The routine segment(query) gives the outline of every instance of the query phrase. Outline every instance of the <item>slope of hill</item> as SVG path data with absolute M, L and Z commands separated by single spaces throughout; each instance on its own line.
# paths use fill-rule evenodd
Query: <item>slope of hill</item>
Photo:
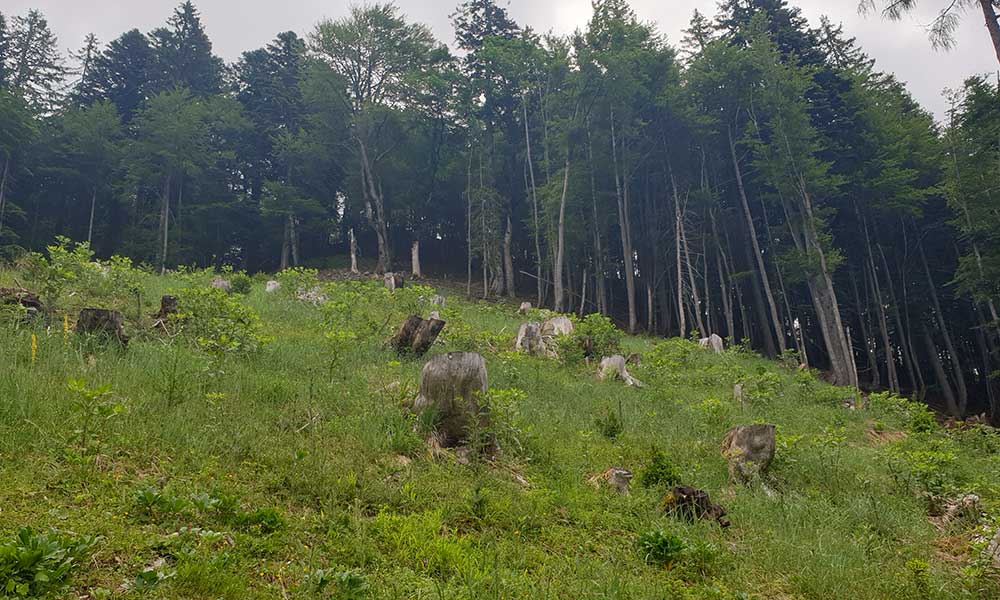
M 42 294 L 50 310 L 29 322 L 8 304 L 0 331 L 0 593 L 76 598 L 855 598 L 995 598 L 1000 591 L 986 551 L 1000 500 L 1000 437 L 988 428 L 943 429 L 923 407 L 883 394 L 865 398 L 734 346 L 717 355 L 688 341 L 623 337 L 624 352 L 643 356 L 633 371 L 645 388 L 598 380 L 595 364 L 513 353 L 520 317 L 512 304 L 467 301 L 447 291 L 445 307 L 430 306 L 433 290 L 413 285 L 391 293 L 373 280 L 316 284 L 309 272 L 281 274 L 282 289 L 268 294 L 262 278 L 231 277 L 242 295 L 213 290 L 209 271 L 154 277 L 118 262 L 104 272 L 81 259 L 65 258 L 64 263 L 39 261 L 27 271 L 0 271 L 0 287 L 20 281 Z M 426 359 L 447 351 L 478 351 L 486 357 L 492 434 L 502 450 L 493 458 L 427 449 L 424 422 L 408 412 Z M 720 444 L 731 426 L 768 422 L 777 425 L 777 459 L 762 479 L 748 486 L 730 484 Z M 438 309 L 448 325 L 426 358 L 399 357 L 383 343 L 406 315 Z M 663 498 L 676 482 L 704 489 L 729 512 L 730 527 L 664 513 Z M 73 333 L 74 315 L 86 304 L 120 309 L 127 317 L 128 348 Z M 588 480 L 612 466 L 636 473 L 627 496 Z M 948 502 L 972 492 L 981 499 L 967 519 L 940 517 Z M 166 292 L 180 296 L 180 314 L 155 325 L 151 314 Z M 733 399 L 735 384 L 744 386 L 744 402 Z M 295 290 L 314 292 L 308 300 L 298 300 Z

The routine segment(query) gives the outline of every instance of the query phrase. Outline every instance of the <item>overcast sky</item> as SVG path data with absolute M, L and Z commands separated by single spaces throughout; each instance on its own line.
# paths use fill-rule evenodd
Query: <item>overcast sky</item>
M 923 27 L 932 21 L 935 10 L 949 0 L 921 0 L 922 9 L 900 23 L 883 23 L 878 15 L 863 17 L 856 13 L 857 0 L 792 0 L 814 24 L 819 22 L 820 15 L 826 14 L 835 22 L 842 22 L 849 34 L 857 37 L 865 50 L 878 61 L 879 69 L 892 72 L 905 81 L 918 100 L 941 117 L 946 107 L 941 90 L 960 86 L 966 76 L 976 73 L 996 72 L 998 67 L 981 14 L 970 10 L 957 34 L 958 47 L 948 52 L 932 50 Z M 291 29 L 305 35 L 324 17 L 337 18 L 346 12 L 351 0 L 195 0 L 216 52 L 228 61 L 236 60 L 243 51 L 264 45 L 279 32 Z M 2 11 L 7 15 L 24 13 L 32 7 L 43 11 L 64 50 L 78 48 L 87 32 L 94 32 L 104 44 L 128 29 L 137 28 L 145 32 L 164 23 L 180 0 L 4 0 Z M 585 26 L 591 11 L 591 0 L 501 0 L 519 23 L 541 31 L 568 33 Z M 674 44 L 679 41 L 695 7 L 709 15 L 715 15 L 716 0 L 632 0 L 631 4 L 642 19 L 656 23 Z M 412 19 L 428 24 L 443 41 L 454 43 L 449 17 L 460 0 L 396 0 L 396 4 Z

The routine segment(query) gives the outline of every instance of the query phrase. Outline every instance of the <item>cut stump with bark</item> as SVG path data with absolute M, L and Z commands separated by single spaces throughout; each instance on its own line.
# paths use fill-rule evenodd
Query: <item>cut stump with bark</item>
M 545 352 L 546 346 L 542 338 L 541 331 L 541 324 L 537 322 L 528 322 L 521 325 L 518 332 L 515 344 L 516 351 L 534 355 L 539 355 Z
M 391 291 L 395 291 L 397 289 L 403 288 L 405 283 L 403 275 L 399 273 L 388 272 L 384 274 L 384 286 Z
M 83 308 L 80 313 L 76 326 L 77 333 L 113 339 L 119 342 L 124 346 L 128 344 L 128 338 L 124 332 L 124 317 L 120 312 L 112 310 L 93 308 Z
M 42 303 L 38 296 L 26 289 L 20 288 L 0 288 L 0 305 L 18 305 L 22 307 L 31 315 L 39 313 L 42 308 Z
M 519 307 L 518 314 L 522 315 L 526 315 L 532 308 L 532 304 L 529 302 L 522 302 Z
M 722 528 L 730 527 L 730 521 L 726 517 L 727 511 L 720 505 L 712 503 L 708 492 L 688 486 L 682 485 L 675 487 L 664 496 L 661 505 L 664 511 L 690 521 L 702 519 L 717 521 Z
M 699 343 L 702 348 L 710 349 L 717 354 L 723 352 L 725 348 L 724 340 L 716 334 L 712 334 L 711 336 L 701 339 Z
M 484 358 L 478 353 L 457 352 L 437 356 L 426 363 L 421 373 L 420 392 L 413 405 L 413 410 L 419 414 L 432 411 L 434 438 L 442 447 L 455 447 L 470 442 L 470 435 L 475 428 L 486 428 L 489 424 L 489 417 L 484 405 L 488 386 L 486 364 Z
M 598 376 L 601 380 L 614 379 L 624 381 L 628 386 L 641 387 L 645 386 L 631 375 L 626 368 L 626 359 L 620 355 L 614 355 L 602 359 L 599 365 Z
M 227 293 L 232 293 L 232 286 L 230 282 L 226 279 L 221 277 L 217 277 L 209 284 L 213 288 L 219 289 Z
M 627 469 L 619 467 L 612 467 L 602 472 L 597 474 L 589 478 L 589 482 L 595 487 L 600 488 L 602 484 L 607 485 L 614 489 L 619 493 L 625 495 L 629 495 L 630 486 L 630 482 L 633 477 L 633 473 Z
M 165 295 L 161 297 L 160 311 L 153 316 L 160 321 L 165 321 L 169 316 L 178 313 L 178 297 L 171 295 Z
M 266 293 L 273 293 L 279 290 L 281 286 L 280 282 L 275 280 L 271 280 L 266 283 L 265 290 Z
M 770 424 L 756 424 L 734 427 L 728 432 L 723 442 L 722 453 L 729 463 L 729 476 L 732 483 L 750 483 L 766 471 L 774 459 L 776 446 L 775 426 Z
M 412 315 L 401 325 L 395 336 L 391 339 L 390 343 L 399 354 L 411 353 L 417 356 L 423 356 L 435 342 L 438 336 L 445 326 L 446 322 L 436 318 L 424 319 L 416 315 Z

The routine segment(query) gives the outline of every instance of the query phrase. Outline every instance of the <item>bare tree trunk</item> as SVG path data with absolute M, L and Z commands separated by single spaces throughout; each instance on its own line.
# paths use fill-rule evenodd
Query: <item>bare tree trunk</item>
M 998 61 L 1000 61 L 1000 23 L 998 23 L 998 17 L 994 5 L 994 0 L 978 0 L 981 6 L 985 17 L 986 25 L 990 35 Z
M 628 174 L 626 154 L 627 150 L 623 139 L 622 144 L 622 169 L 619 171 L 618 154 L 618 143 L 616 135 L 614 112 L 612 107 L 611 114 L 611 135 L 614 169 L 620 228 L 622 241 L 629 320 L 628 331 L 633 334 L 637 331 L 637 322 L 635 276 L 633 261 L 633 249 L 631 239 L 631 230 L 628 193 Z M 621 183 L 624 178 L 624 187 Z
M 870 278 L 870 284 L 878 310 L 879 326 L 883 344 L 890 391 L 896 393 L 900 392 L 899 376 L 896 368 L 895 351 L 889 333 L 887 316 L 876 267 L 868 228 L 867 219 L 863 219 L 869 265 L 868 271 Z
M 731 156 L 737 183 L 738 190 L 753 249 L 756 264 L 768 305 L 772 322 L 777 339 L 780 352 L 784 353 L 787 348 L 784 333 L 784 328 L 781 323 L 765 266 L 763 257 L 757 237 L 756 227 L 751 214 L 734 141 L 731 129 L 728 133 Z
M 168 255 L 169 233 L 169 216 L 171 183 L 171 175 L 169 174 L 165 177 L 161 197 L 160 231 L 161 239 L 160 274 L 165 274 Z
M 716 256 L 717 268 L 719 275 L 720 291 L 727 328 L 727 333 L 732 339 L 734 343 L 739 341 L 736 335 L 732 302 L 731 279 L 731 274 L 723 245 L 719 237 L 714 211 L 709 212 L 713 236 L 716 246 Z M 727 285 L 727 279 L 731 282 Z
M 881 376 L 880 367 L 878 363 L 876 349 L 873 344 L 873 337 L 870 335 L 864 314 L 866 305 L 870 307 L 870 302 L 864 303 L 860 295 L 860 291 L 856 279 L 856 274 L 852 272 L 850 278 L 855 301 L 855 306 L 857 311 L 858 323 L 861 329 L 861 333 L 866 355 L 869 374 L 869 382 L 872 389 L 879 389 L 881 385 Z
M 556 312 L 562 312 L 564 308 L 563 267 L 565 243 L 565 213 L 570 170 L 570 166 L 569 147 L 567 147 L 567 153 L 564 170 L 564 176 L 562 193 L 560 201 L 557 238 L 557 245 L 555 257 L 553 278 L 554 282 L 554 308 Z
M 300 255 L 299 236 L 297 224 L 297 219 L 293 213 L 289 217 L 289 225 L 291 245 L 292 263 L 294 267 L 298 267 L 300 264 Z
M 280 270 L 285 270 L 290 266 L 291 244 L 291 233 L 289 220 L 286 218 L 283 223 L 283 239 L 280 263 Z
M 95 184 L 92 191 L 92 201 L 90 209 L 88 228 L 87 241 L 88 245 L 92 245 L 93 239 L 93 232 L 96 208 L 97 192 L 97 187 Z
M 671 171 L 670 177 L 672 185 L 675 217 L 675 256 L 677 279 L 677 293 L 679 328 L 679 337 L 684 338 L 688 335 L 686 320 L 686 311 L 684 299 L 683 285 L 684 277 L 682 263 L 682 257 L 683 217 L 681 212 L 680 203 L 674 178 Z
M 512 299 L 515 295 L 515 278 L 512 255 L 512 249 L 513 229 L 510 216 L 508 213 L 506 224 L 503 249 L 504 275 L 506 295 Z
M 691 287 L 692 303 L 692 310 L 701 336 L 708 336 L 711 332 L 707 331 L 702 315 L 701 301 L 699 295 L 697 283 L 695 279 L 694 269 L 691 260 L 689 246 L 686 234 L 686 228 L 683 224 L 683 212 L 682 215 L 682 226 L 680 232 L 689 282 Z
M 381 273 L 392 271 L 392 262 L 388 242 L 388 234 L 384 199 L 380 184 L 377 184 L 366 146 L 360 138 L 356 137 L 360 152 L 363 182 L 362 187 L 365 199 L 365 211 L 366 217 L 376 234 L 378 247 L 378 263 L 375 271 Z
M 350 227 L 349 232 L 350 258 L 351 272 L 353 274 L 358 274 L 359 272 L 357 258 L 357 242 L 354 229 Z
M 470 145 L 469 154 L 469 160 L 467 170 L 467 272 L 467 297 L 471 298 L 472 294 L 472 265 L 473 261 L 472 238 L 472 150 Z
M 930 332 L 925 325 L 923 331 L 924 337 L 932 367 L 936 377 L 942 390 L 942 394 L 945 400 L 948 412 L 952 417 L 960 418 L 965 415 L 959 408 L 955 394 L 941 360 L 939 350 L 936 345 Z
M 526 160 L 530 177 L 535 251 L 536 265 L 536 279 L 537 293 L 536 306 L 542 306 L 543 287 L 542 262 L 538 205 L 537 188 L 534 170 L 527 107 L 527 96 L 523 95 L 522 100 L 523 117 L 525 130 Z
M 8 153 L 5 160 L 3 173 L 0 179 L 0 238 L 2 238 L 3 227 L 6 208 L 6 189 L 9 172 L 10 160 L 10 156 Z
M 588 152 L 592 203 L 594 254 L 595 262 L 595 291 L 597 300 L 596 304 L 599 313 L 606 316 L 607 312 L 602 246 L 601 242 L 599 222 L 600 223 L 597 200 L 596 181 L 594 170 L 593 145 L 591 135 L 590 122 L 587 118 Z
M 578 313 L 581 318 L 584 316 L 587 293 L 587 272 L 584 268 L 582 278 L 582 286 L 581 299 L 579 313 Z
M 420 254 L 420 241 L 416 239 L 412 241 L 411 250 L 411 273 L 414 278 L 423 278 L 421 267 Z
M 942 311 L 935 286 L 921 240 L 918 247 L 927 280 L 936 319 L 952 364 L 955 379 L 957 386 L 957 394 L 959 417 L 964 416 L 968 402 L 968 392 L 965 377 L 960 360 L 948 328 L 946 320 Z

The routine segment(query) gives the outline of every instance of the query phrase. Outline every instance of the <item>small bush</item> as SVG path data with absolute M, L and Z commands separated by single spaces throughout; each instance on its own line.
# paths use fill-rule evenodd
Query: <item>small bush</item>
M 251 277 L 244 272 L 240 271 L 233 274 L 230 278 L 231 289 L 234 294 L 245 295 L 251 293 L 253 281 Z
M 676 485 L 681 482 L 681 475 L 678 467 L 658 448 L 652 448 L 650 463 L 640 472 L 639 481 L 640 485 L 647 488 L 664 487 L 668 487 Z
M 654 530 L 643 533 L 638 537 L 637 546 L 642 557 L 647 563 L 664 565 L 669 568 L 680 559 L 686 548 L 684 541 L 676 535 L 659 530 Z
M 97 541 L 92 537 L 75 537 L 52 531 L 45 533 L 36 532 L 30 528 L 22 528 L 13 539 L 0 542 L 0 580 L 3 586 L 0 591 L 3 597 L 39 597 L 63 590 L 67 587 L 70 573 L 90 552 Z
M 590 314 L 581 321 L 576 323 L 572 334 L 560 337 L 556 342 L 557 352 L 562 361 L 571 364 L 579 363 L 588 358 L 598 359 L 620 353 L 623 334 L 613 323 L 610 319 L 599 314 Z
M 367 577 L 359 571 L 354 570 L 342 571 L 335 571 L 331 569 L 317 569 L 308 575 L 304 582 L 304 586 L 310 593 L 338 600 L 358 600 L 365 597 L 369 587 Z
M 184 289 L 177 293 L 178 301 L 178 312 L 170 317 L 172 322 L 202 350 L 212 356 L 216 367 L 220 366 L 225 356 L 232 354 L 249 353 L 257 350 L 269 340 L 262 335 L 260 319 L 256 312 L 222 290 L 210 287 Z
M 624 424 L 618 412 L 610 407 L 603 416 L 598 416 L 595 420 L 596 426 L 603 436 L 611 440 L 615 440 L 620 435 L 624 432 Z

